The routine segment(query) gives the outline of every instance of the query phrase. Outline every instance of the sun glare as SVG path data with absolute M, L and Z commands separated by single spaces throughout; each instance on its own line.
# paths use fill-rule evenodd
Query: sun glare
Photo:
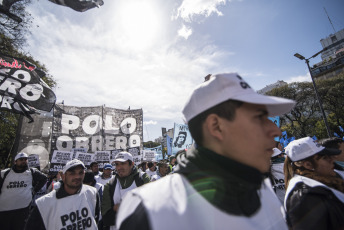
M 124 41 L 125 45 L 130 49 L 137 50 L 143 50 L 151 47 L 156 39 L 159 32 L 159 28 L 161 24 L 159 16 L 160 14 L 150 1 L 132 1 L 128 0 L 123 3 L 120 9 L 120 22 L 122 29 Z

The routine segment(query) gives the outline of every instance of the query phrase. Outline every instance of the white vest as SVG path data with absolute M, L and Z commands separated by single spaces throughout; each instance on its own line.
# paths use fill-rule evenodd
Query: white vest
M 271 173 L 273 177 L 275 184 L 276 194 L 282 204 L 283 204 L 285 195 L 285 185 L 283 167 L 284 167 L 284 163 L 279 163 L 275 164 L 272 164 L 271 169 Z
M 275 230 L 288 229 L 284 217 L 284 210 L 272 189 L 271 184 L 268 179 L 263 182 L 261 188 L 258 192 L 261 202 L 261 206 L 253 216 L 249 217 L 233 215 L 226 213 L 214 206 L 201 196 L 192 186 L 185 177 L 179 174 L 171 174 L 153 183 L 148 184 L 132 191 L 128 193 L 121 205 L 117 218 L 116 226 L 119 227 L 125 218 L 132 213 L 141 201 L 145 207 L 152 230 L 164 229 L 168 230 L 183 229 L 187 230 L 191 229 L 204 230 L 214 229 L 218 230 L 225 229 L 254 229 Z M 174 224 L 165 224 L 171 222 L 171 220 L 175 220 L 178 227 Z
M 114 204 L 120 204 L 123 198 L 126 194 L 127 192 L 136 188 L 137 188 L 137 186 L 134 179 L 133 183 L 128 188 L 124 189 L 122 187 L 119 180 L 116 177 L 117 183 L 116 181 L 116 186 L 115 191 L 113 197 Z
M 37 205 L 46 229 L 58 230 L 77 229 L 97 229 L 97 225 L 95 219 L 95 211 L 97 199 L 97 192 L 95 188 L 87 185 L 83 185 L 80 193 L 59 199 L 56 198 L 56 189 L 46 195 L 36 200 Z
M 294 175 L 294 177 L 290 180 L 286 194 L 284 202 L 284 206 L 286 210 L 286 202 L 288 197 L 290 193 L 293 189 L 297 183 L 301 182 L 311 187 L 314 187 L 319 186 L 324 187 L 331 191 L 343 204 L 344 202 L 344 193 L 341 192 L 335 189 L 329 187 L 322 183 L 315 180 L 311 179 L 310 178 L 298 175 Z
M 6 211 L 24 208 L 28 207 L 32 199 L 32 175 L 30 169 L 29 169 L 22 173 L 17 173 L 10 169 L 10 171 L 5 179 L 1 190 L 0 201 L 0 211 Z M 1 177 L 3 178 L 5 170 L 1 171 Z
M 112 174 L 110 178 L 103 179 L 102 176 L 100 176 L 96 178 L 95 178 L 97 183 L 99 183 L 103 185 L 106 185 L 108 181 L 112 179 L 113 177 L 113 176 Z

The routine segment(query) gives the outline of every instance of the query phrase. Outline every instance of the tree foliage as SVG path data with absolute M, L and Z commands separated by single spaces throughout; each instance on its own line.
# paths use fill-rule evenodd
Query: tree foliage
M 281 116 L 281 129 L 288 132 L 288 136 L 294 136 L 297 138 L 316 135 L 318 139 L 328 137 L 325 125 L 318 101 L 315 92 L 314 88 L 311 82 L 294 82 L 282 87 L 276 88 L 268 92 L 267 95 L 276 96 L 292 99 L 296 101 L 296 105 L 290 113 Z M 316 80 L 316 84 L 328 122 L 331 136 L 333 136 L 333 132 L 340 133 L 339 126 L 344 125 L 344 74 L 343 73 L 332 78 L 324 80 Z

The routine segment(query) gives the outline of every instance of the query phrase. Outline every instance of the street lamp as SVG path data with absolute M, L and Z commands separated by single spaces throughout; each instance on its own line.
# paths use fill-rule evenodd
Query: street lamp
M 312 81 L 313 85 L 316 95 L 323 118 L 327 132 L 329 138 L 330 136 L 331 138 L 330 131 L 327 121 L 326 115 L 322 106 L 322 102 L 320 97 L 319 96 L 317 88 L 312 74 L 311 69 L 309 65 L 309 59 L 316 57 L 318 55 L 327 49 L 327 48 L 324 49 L 315 54 L 311 57 L 307 59 L 305 57 L 298 53 L 296 53 L 293 55 L 301 60 L 305 60 L 305 62 L 307 65 Z

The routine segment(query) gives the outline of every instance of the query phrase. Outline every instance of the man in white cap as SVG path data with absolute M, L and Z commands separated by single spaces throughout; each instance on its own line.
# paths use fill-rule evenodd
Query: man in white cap
M 105 163 L 103 167 L 103 173 L 99 176 L 96 177 L 96 182 L 101 184 L 104 185 L 110 180 L 113 178 L 113 168 L 111 164 L 107 163 Z
M 264 173 L 268 172 L 270 167 L 270 158 L 273 153 L 272 149 L 275 145 L 274 137 L 281 135 L 278 127 L 268 119 L 268 116 L 275 116 L 287 113 L 293 108 L 295 102 L 291 100 L 257 94 L 237 73 L 211 75 L 208 80 L 201 84 L 194 90 L 184 106 L 183 112 L 191 134 L 197 145 L 190 149 L 184 154 L 180 154 L 177 158 L 178 165 L 173 174 L 128 193 L 122 202 L 117 216 L 116 227 L 121 230 L 128 229 L 162 229 L 175 229 L 176 225 L 166 225 L 171 219 L 178 223 L 178 229 L 287 229 L 283 214 L 283 209 L 272 189 L 268 178 L 264 179 Z
M 106 229 L 115 229 L 115 220 L 117 211 L 122 199 L 127 192 L 146 183 L 147 183 L 151 180 L 146 173 L 140 172 L 135 166 L 132 155 L 128 152 L 123 151 L 117 154 L 114 161 L 116 166 L 116 173 L 115 177 L 108 182 L 104 187 L 102 206 L 101 212 L 102 210 L 103 224 Z
M 16 154 L 15 158 L 14 165 L 10 168 L 1 171 L 0 184 L 0 217 L 1 229 L 7 230 L 8 229 L 23 229 L 29 213 L 29 209 L 34 195 L 44 186 L 47 180 L 47 177 L 37 169 L 28 167 L 28 155 L 23 152 Z
M 25 229 L 31 230 L 44 229 L 98 229 L 97 225 L 100 213 L 100 202 L 98 193 L 96 188 L 83 184 L 83 181 L 85 173 L 85 165 L 79 159 L 75 159 L 68 162 L 63 169 L 62 182 L 61 187 L 40 198 L 36 202 L 37 206 L 31 212 Z

